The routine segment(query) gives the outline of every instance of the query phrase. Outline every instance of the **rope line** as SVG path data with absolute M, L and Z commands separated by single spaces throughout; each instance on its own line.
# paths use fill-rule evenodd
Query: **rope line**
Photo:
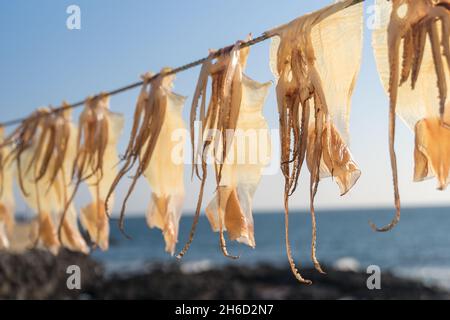
M 219 49 L 210 55 L 166 72 L 162 73 L 157 73 L 147 80 L 150 82 L 161 76 L 167 76 L 186 71 L 202 64 L 210 58 L 216 58 L 222 54 L 230 52 L 237 44 L 233 44 Z M 77 108 L 84 105 L 88 99 L 88 98 L 71 104 L 67 103 L 55 108 L 52 108 L 51 112 L 32 116 L 38 118 L 45 117 L 57 112 Z M 101 95 L 106 95 L 111 96 L 119 94 L 144 85 L 144 81 L 139 81 L 108 92 L 103 92 L 93 96 L 95 98 Z M 249 47 L 267 40 L 272 37 L 267 34 L 265 31 L 262 35 L 248 41 L 239 42 L 239 49 Z M 25 120 L 31 118 L 28 116 L 7 121 L 0 124 L 0 127 L 7 127 L 16 125 L 21 123 Z M 366 0 L 355 0 L 347 6 L 349 7 L 363 2 Z

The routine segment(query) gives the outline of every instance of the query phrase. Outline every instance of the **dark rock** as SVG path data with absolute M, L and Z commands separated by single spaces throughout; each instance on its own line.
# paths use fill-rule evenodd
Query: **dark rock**
M 278 268 L 266 265 L 254 267 L 229 266 L 193 274 L 185 274 L 179 269 L 173 266 L 160 267 L 146 273 L 124 277 L 114 276 L 103 283 L 102 287 L 94 294 L 92 298 L 107 299 L 206 299 L 347 299 L 449 299 L 450 294 L 440 289 L 423 285 L 419 282 L 399 278 L 389 273 L 382 273 L 382 290 L 368 290 L 366 283 L 368 275 L 364 273 L 346 272 L 327 269 L 327 275 L 318 274 L 315 270 L 308 269 L 303 272 L 304 276 L 313 281 L 312 287 L 299 284 L 291 274 L 289 268 Z
M 327 275 L 322 275 L 311 269 L 303 270 L 304 276 L 313 281 L 312 287 L 299 284 L 291 274 L 289 268 L 279 268 L 268 265 L 250 267 L 239 265 L 232 265 L 200 272 L 187 274 L 182 272 L 179 264 L 163 265 L 153 265 L 140 273 L 106 276 L 101 265 L 86 255 L 64 252 L 57 257 L 46 252 L 34 250 L 21 255 L 0 253 L 0 298 L 5 299 L 187 299 L 358 299 L 450 299 L 449 293 L 437 288 L 426 286 L 420 282 L 399 278 L 389 273 L 382 273 L 382 290 L 368 290 L 366 284 L 368 275 L 364 273 L 338 271 L 327 268 Z M 66 283 L 69 276 L 66 272 L 69 265 L 78 265 L 81 270 L 81 290 L 69 290 Z
M 70 275 L 67 272 L 67 268 L 72 265 L 76 265 L 80 267 L 81 281 L 81 288 L 88 287 L 92 284 L 102 280 L 103 269 L 102 266 L 87 256 L 82 254 L 71 253 L 67 251 L 63 251 L 56 257 L 49 252 L 38 250 L 31 250 L 22 254 L 12 254 L 0 252 L 0 299 L 74 299 L 78 298 L 80 294 L 80 290 L 69 290 L 67 287 L 67 280 Z

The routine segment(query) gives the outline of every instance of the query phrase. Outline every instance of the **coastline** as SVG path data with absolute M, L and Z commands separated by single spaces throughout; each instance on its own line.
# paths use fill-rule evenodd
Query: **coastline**
M 0 299 L 71 299 L 108 300 L 112 299 L 199 300 L 217 299 L 232 300 L 260 300 L 361 299 L 450 299 L 450 292 L 417 281 L 398 277 L 388 272 L 382 273 L 382 290 L 369 290 L 366 285 L 368 275 L 362 272 L 340 271 L 326 266 L 327 275 L 321 275 L 310 268 L 303 270 L 303 275 L 313 281 L 313 286 L 300 285 L 294 278 L 287 267 L 278 267 L 268 264 L 260 264 L 253 266 L 231 265 L 193 270 L 184 268 L 182 264 L 148 264 L 139 272 L 108 275 L 101 263 L 85 255 L 63 251 L 56 257 L 47 252 L 36 250 L 32 250 L 20 255 L 8 253 L 0 253 Z M 76 265 L 80 267 L 81 275 L 81 290 L 69 290 L 66 283 L 69 276 L 66 271 L 69 265 Z

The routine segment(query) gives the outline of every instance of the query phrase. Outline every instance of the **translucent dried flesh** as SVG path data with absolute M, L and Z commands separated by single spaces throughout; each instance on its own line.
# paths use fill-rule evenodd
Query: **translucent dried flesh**
M 123 158 L 124 164 L 113 180 L 106 198 L 106 210 L 108 213 L 109 207 L 108 200 L 112 195 L 118 184 L 121 180 L 133 167 L 137 162 L 137 167 L 134 174 L 128 191 L 122 204 L 119 227 L 122 232 L 124 232 L 124 219 L 127 202 L 133 191 L 139 178 L 144 175 L 149 165 L 153 158 L 155 150 L 159 140 L 167 110 L 169 101 L 174 102 L 174 106 L 179 106 L 178 102 L 167 98 L 171 93 L 172 83 L 175 76 L 164 75 L 171 70 L 165 67 L 161 72 L 159 77 L 153 79 L 153 74 L 146 74 L 144 77 L 144 83 L 136 106 L 132 131 L 126 152 Z M 167 203 L 166 199 L 157 199 L 157 203 Z M 168 137 L 162 137 L 163 140 Z M 173 95 L 171 98 L 175 99 Z
M 184 166 L 185 126 L 182 116 L 182 111 L 186 98 L 175 94 L 168 90 L 162 88 L 166 100 L 165 104 L 166 108 L 159 137 L 154 149 L 154 154 L 145 170 L 144 174 L 150 185 L 152 190 L 152 195 L 147 214 L 147 219 L 148 225 L 152 228 L 158 228 L 162 230 L 166 245 L 166 251 L 173 255 L 175 251 L 175 247 L 178 240 L 178 234 L 179 222 L 181 217 L 184 198 Z
M 335 128 L 333 124 L 329 127 L 324 128 L 322 135 L 323 152 L 320 167 L 320 178 L 333 177 L 339 187 L 342 196 L 348 193 L 360 177 L 361 173 L 357 165 L 354 161 L 348 147 L 341 137 L 339 133 Z M 315 137 L 315 128 L 310 128 L 307 156 L 307 164 L 311 171 L 313 166 L 313 153 Z M 326 148 L 326 144 L 329 140 L 330 144 L 330 149 Z M 329 131 L 331 132 L 331 136 L 329 135 Z
M 216 170 L 216 184 L 219 189 L 224 167 L 224 162 L 231 147 L 240 112 L 242 96 L 242 85 L 243 71 L 245 67 L 249 51 L 248 47 L 240 50 L 240 41 L 236 45 L 221 52 L 214 63 L 212 54 L 202 67 L 192 103 L 190 121 L 193 168 L 193 173 L 202 181 L 195 215 L 188 241 L 177 257 L 182 258 L 192 243 L 201 210 L 205 183 L 207 178 L 207 157 L 210 152 L 213 156 L 213 160 Z M 231 258 L 238 258 L 228 254 L 224 234 L 224 225 L 219 222 L 220 241 L 221 249 L 224 255 Z M 195 140 L 195 120 L 200 120 L 202 127 L 197 144 Z M 211 94 L 208 106 L 206 106 L 206 97 L 209 78 L 211 78 Z M 199 157 L 201 162 L 201 174 L 197 164 Z M 218 193 L 219 199 L 222 194 Z
M 312 283 L 300 275 L 293 260 L 289 240 L 289 197 L 295 192 L 305 157 L 307 158 L 311 174 L 310 189 L 310 203 L 312 222 L 312 235 L 311 257 L 317 270 L 323 272 L 315 255 L 316 228 L 314 200 L 321 177 L 332 175 L 337 181 L 342 193 L 347 192 L 356 181 L 360 173 L 351 157 L 348 147 L 348 125 L 350 110 L 350 101 L 360 66 L 362 49 L 362 25 L 363 4 L 352 5 L 354 1 L 341 1 L 319 11 L 299 18 L 285 25 L 268 32 L 268 36 L 275 36 L 271 50 L 271 62 L 272 70 L 278 80 L 277 89 L 278 104 L 280 116 L 281 154 L 281 168 L 285 178 L 285 193 L 286 249 L 292 272 L 301 283 Z M 315 139 L 321 135 L 322 139 Z
M 223 225 L 223 231 L 227 231 L 229 239 L 238 241 L 254 248 L 256 245 L 254 235 L 254 227 L 252 209 L 252 203 L 253 197 L 261 178 L 262 170 L 266 166 L 271 153 L 270 146 L 270 138 L 268 125 L 262 113 L 271 83 L 260 84 L 244 75 L 242 83 L 242 100 L 234 138 L 230 149 L 234 151 L 230 153 L 223 167 L 221 181 L 216 195 L 206 209 L 206 214 L 213 230 L 218 233 Z
M 75 161 L 75 165 L 74 176 L 76 180 L 76 185 L 73 194 L 77 191 L 78 187 L 81 182 L 85 182 L 87 185 L 92 198 L 92 202 L 82 208 L 81 211 L 80 220 L 83 226 L 88 232 L 92 242 L 103 250 L 107 250 L 109 245 L 109 224 L 108 217 L 105 210 L 105 204 L 109 189 L 117 172 L 116 168 L 119 161 L 117 149 L 117 144 L 124 125 L 124 116 L 109 111 L 109 98 L 106 96 L 100 96 L 89 101 L 80 117 L 79 126 L 81 131 L 79 132 L 77 153 Z M 113 197 L 110 196 L 108 205 L 112 205 Z
M 40 153 L 36 153 L 34 157 L 30 159 L 28 166 L 26 168 L 21 161 L 23 153 L 31 148 L 37 141 L 36 135 L 39 134 L 39 130 L 42 130 L 42 125 L 45 120 L 45 116 L 47 116 L 49 112 L 49 108 L 40 108 L 29 117 L 22 122 L 10 135 L 6 137 L 2 146 L 10 146 L 11 150 L 4 160 L 6 162 L 10 160 L 14 161 L 17 172 L 18 184 L 23 194 L 27 195 L 28 193 L 24 185 L 23 176 L 25 170 L 27 173 L 35 166 L 36 160 L 40 155 Z M 40 150 L 43 145 L 44 139 L 39 139 L 41 143 L 37 149 Z M 37 167 L 32 169 L 37 171 Z
M 46 126 L 37 137 L 36 152 L 30 164 L 33 166 L 33 162 L 38 160 L 41 164 L 35 163 L 37 169 L 35 178 L 38 183 L 41 182 L 46 185 L 45 189 L 37 190 L 39 198 L 43 192 L 52 196 L 53 202 L 51 212 L 51 220 L 46 217 L 39 219 L 39 231 L 49 233 L 49 234 L 40 236 L 51 242 L 51 246 L 55 247 L 60 244 L 65 247 L 73 251 L 88 253 L 89 250 L 78 228 L 77 215 L 72 203 L 68 209 L 68 215 L 63 219 L 65 208 L 72 191 L 71 180 L 72 166 L 75 160 L 76 150 L 77 129 L 71 122 L 71 110 L 56 112 L 42 120 L 42 127 Z M 58 234 L 58 241 L 54 240 L 51 241 L 50 233 L 53 238 L 54 231 L 54 227 L 61 231 Z
M 62 237 L 58 237 L 57 231 L 68 198 L 71 191 L 70 182 L 77 134 L 76 129 L 70 122 L 70 112 L 64 112 L 57 112 L 39 119 L 33 136 L 28 142 L 29 146 L 23 150 L 14 154 L 17 162 L 22 164 L 23 170 L 19 170 L 18 175 L 22 176 L 17 180 L 22 181 L 22 192 L 26 202 L 38 215 L 38 230 L 36 236 L 36 245 L 46 248 L 56 255 L 61 245 L 75 251 L 88 252 L 87 246 L 78 229 L 77 219 L 75 210 L 71 206 L 69 216 L 62 224 Z M 25 132 L 30 124 L 25 122 Z
M 107 112 L 107 118 L 109 123 L 108 128 L 108 137 L 102 162 L 103 169 L 85 180 L 93 200 L 92 202 L 81 209 L 81 222 L 88 232 L 92 240 L 103 250 L 107 250 L 109 245 L 109 224 L 108 217 L 105 210 L 105 206 L 106 198 L 113 180 L 117 172 L 117 165 L 119 162 L 117 147 L 118 140 L 121 134 L 124 124 L 124 120 L 123 116 L 112 112 Z M 114 197 L 108 198 L 108 206 L 113 206 Z
M 56 205 L 56 209 L 58 220 L 58 229 L 60 230 L 59 239 L 63 246 L 73 251 L 88 253 L 89 249 L 78 228 L 78 217 L 74 205 L 70 203 L 65 216 L 64 220 L 61 219 L 70 196 L 73 191 L 73 184 L 71 183 L 72 171 L 73 165 L 76 157 L 77 129 L 68 119 L 67 128 L 69 135 L 67 141 L 67 148 L 64 152 L 64 156 L 61 163 L 58 156 L 50 161 L 49 165 L 57 175 L 50 177 L 55 194 Z
M 6 146 L 0 149 L 0 249 L 9 249 L 14 226 L 14 218 L 15 202 L 13 192 L 13 183 L 14 169 L 12 161 L 5 161 L 10 151 L 9 147 Z M 4 130 L 0 126 L 0 145 L 4 140 Z
M 373 33 L 373 45 L 379 73 L 384 87 L 390 98 L 390 152 L 394 181 L 394 189 L 395 201 L 397 211 L 394 220 L 387 226 L 377 230 L 387 231 L 393 228 L 398 222 L 400 218 L 400 199 L 398 187 L 397 166 L 394 146 L 395 132 L 395 115 L 399 116 L 416 134 L 415 168 L 415 180 L 420 181 L 424 179 L 424 167 L 428 167 L 426 177 L 438 176 L 440 188 L 444 187 L 448 174 L 439 169 L 446 166 L 446 144 L 447 134 L 435 125 L 438 118 L 441 126 L 448 127 L 447 98 L 449 91 L 448 87 L 450 78 L 449 70 L 450 66 L 450 50 L 449 43 L 450 13 L 447 1 L 430 1 L 426 0 L 406 1 L 395 0 L 390 2 L 377 0 L 380 14 L 379 26 Z M 435 138 L 434 142 L 429 141 L 431 136 Z
M 33 138 L 33 142 L 29 148 L 19 154 L 17 161 L 24 165 L 22 168 L 29 168 L 26 170 L 17 173 L 22 176 L 17 179 L 22 181 L 23 188 L 21 188 L 24 199 L 28 206 L 35 211 L 38 217 L 38 233 L 35 245 L 45 248 L 54 254 L 58 253 L 60 246 L 57 234 L 57 218 L 54 214 L 55 210 L 56 199 L 54 189 L 49 187 L 49 178 L 45 174 L 42 179 L 36 179 L 39 175 L 39 168 L 42 167 L 45 155 L 42 149 L 44 146 L 48 146 L 49 135 L 42 135 L 45 131 L 42 126 L 48 122 L 44 121 L 39 125 Z M 43 143 L 38 143 L 42 137 Z
M 418 182 L 436 176 L 438 183 L 438 189 L 442 190 L 446 189 L 450 181 L 450 130 L 442 126 L 438 117 L 433 119 L 423 119 L 417 123 L 415 132 L 416 138 L 414 157 L 415 161 L 414 180 Z

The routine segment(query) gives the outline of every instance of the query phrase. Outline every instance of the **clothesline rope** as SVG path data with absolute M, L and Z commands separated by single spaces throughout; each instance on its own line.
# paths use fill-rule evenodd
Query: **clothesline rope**
M 173 69 L 163 74 L 158 73 L 151 77 L 148 81 L 152 81 L 160 76 L 167 76 L 179 73 L 190 69 L 200 65 L 212 57 L 208 56 Z M 45 117 L 62 110 L 73 109 L 83 106 L 86 103 L 87 99 L 82 100 L 74 103 L 62 105 L 56 108 L 52 108 L 51 112 L 43 114 L 35 115 L 36 118 Z M 104 92 L 93 96 L 97 97 L 101 94 L 111 96 L 119 94 L 144 85 L 144 81 L 139 81 L 128 85 L 108 92 Z M 248 41 L 244 41 L 240 43 L 240 49 L 246 48 L 267 40 L 272 37 L 265 32 L 261 35 Z M 30 117 L 28 116 L 7 121 L 3 123 L 0 123 L 0 127 L 7 127 L 16 125 L 21 123 Z M 221 48 L 212 55 L 213 59 L 217 57 L 221 54 L 231 51 L 235 44 Z M 354 0 L 348 7 L 364 2 L 366 0 Z

